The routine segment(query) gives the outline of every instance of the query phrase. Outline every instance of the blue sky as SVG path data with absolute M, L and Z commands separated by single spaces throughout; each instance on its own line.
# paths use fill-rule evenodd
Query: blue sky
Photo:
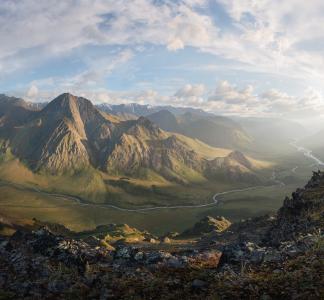
M 132 102 L 154 104 L 168 104 L 198 107 L 221 114 L 285 116 L 293 119 L 320 117 L 324 114 L 323 94 L 324 66 L 324 32 L 321 28 L 324 21 L 324 2 L 320 0 L 305 1 L 297 0 L 180 0 L 176 1 L 166 0 L 93 0 L 38 1 L 34 0 L 1 0 L 0 5 L 0 92 L 22 97 L 32 101 L 47 101 L 66 91 L 89 98 L 94 102 L 123 103 Z

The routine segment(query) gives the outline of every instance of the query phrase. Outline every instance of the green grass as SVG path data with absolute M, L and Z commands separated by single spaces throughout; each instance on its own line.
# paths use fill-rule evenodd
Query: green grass
M 186 208 L 184 209 L 170 209 L 154 211 L 140 212 L 124 212 L 109 208 L 96 207 L 90 206 L 79 206 L 73 202 L 45 196 L 40 196 L 34 193 L 18 190 L 14 188 L 1 186 L 0 189 L 0 206 L 3 214 L 24 218 L 31 218 L 35 217 L 43 221 L 56 222 L 65 225 L 71 229 L 77 231 L 92 229 L 101 224 L 118 223 L 126 223 L 141 230 L 147 230 L 155 234 L 161 234 L 171 231 L 175 231 L 180 232 L 190 227 L 204 216 L 209 215 L 213 216 L 222 215 L 232 221 L 236 221 L 278 209 L 281 205 L 285 195 L 289 194 L 290 190 L 285 188 L 281 189 L 269 188 L 251 193 L 245 193 L 236 198 L 234 194 L 223 197 L 223 204 L 219 206 L 195 209 Z M 262 197 L 258 194 L 267 195 Z

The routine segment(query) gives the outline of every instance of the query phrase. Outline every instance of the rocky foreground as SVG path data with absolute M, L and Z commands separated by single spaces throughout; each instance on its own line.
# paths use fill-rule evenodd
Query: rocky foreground
M 324 213 L 324 173 L 316 172 L 305 188 L 299 189 L 289 198 L 285 199 L 283 206 L 275 216 L 265 216 L 233 224 L 224 230 L 223 226 L 229 223 L 222 218 L 217 219 L 205 218 L 190 230 L 182 235 L 201 234 L 189 247 L 175 247 L 173 242 L 177 237 L 164 237 L 161 243 L 148 248 L 144 242 L 135 243 L 117 242 L 113 246 L 102 242 L 96 243 L 96 237 L 75 238 L 68 233 L 59 235 L 50 225 L 33 229 L 21 227 L 17 229 L 13 235 L 0 237 L 0 299 L 175 299 L 180 297 L 190 299 L 324 299 L 324 239 L 323 235 Z M 206 228 L 208 232 L 200 232 Z M 217 229 L 212 229 L 213 223 Z

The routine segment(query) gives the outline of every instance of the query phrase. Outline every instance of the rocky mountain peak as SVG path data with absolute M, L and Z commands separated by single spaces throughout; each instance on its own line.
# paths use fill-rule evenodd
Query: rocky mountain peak
M 43 114 L 48 114 L 59 119 L 67 118 L 77 123 L 82 123 L 86 126 L 89 121 L 97 123 L 109 122 L 107 120 L 104 121 L 104 118 L 98 110 L 92 103 L 91 101 L 85 98 L 75 96 L 69 93 L 63 93 L 48 104 L 43 110 Z M 82 124 L 78 125 L 82 127 Z
M 69 93 L 64 93 L 58 96 L 49 103 L 47 107 L 49 110 L 49 108 L 54 109 L 64 109 L 69 107 L 74 104 L 73 103 L 77 102 L 77 97 Z
M 138 131 L 140 127 L 145 129 L 148 133 L 153 135 L 158 136 L 161 132 L 160 128 L 154 123 L 145 117 L 139 117 L 139 119 L 135 121 L 135 131 Z
M 142 116 L 140 117 L 139 117 L 136 123 L 139 125 L 146 126 L 144 127 L 151 128 L 156 128 L 157 126 L 147 118 Z

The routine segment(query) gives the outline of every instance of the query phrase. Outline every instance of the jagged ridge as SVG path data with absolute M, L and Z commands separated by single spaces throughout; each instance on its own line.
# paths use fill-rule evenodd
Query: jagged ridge
M 17 113 L 12 116 L 8 113 L 0 126 L 0 138 L 7 140 L 13 154 L 26 161 L 35 171 L 45 171 L 57 174 L 76 171 L 91 167 L 113 174 L 124 174 L 136 176 L 146 170 L 152 170 L 170 180 L 181 182 L 187 182 L 199 178 L 207 178 L 211 179 L 220 177 L 233 180 L 237 178 L 250 180 L 255 177 L 252 163 L 243 154 L 235 152 L 226 157 L 211 161 L 196 152 L 185 142 L 176 136 L 166 132 L 146 118 L 142 117 L 136 120 L 120 121 L 116 117 L 112 118 L 96 109 L 89 100 L 66 93 L 56 98 L 40 110 L 30 109 L 29 105 L 21 100 L 13 101 L 6 99 L 7 106 L 11 103 L 15 108 L 19 102 L 18 107 L 24 111 L 24 117 L 19 122 L 19 126 L 13 126 L 12 118 L 17 118 Z M 13 110 L 8 108 L 8 112 Z

